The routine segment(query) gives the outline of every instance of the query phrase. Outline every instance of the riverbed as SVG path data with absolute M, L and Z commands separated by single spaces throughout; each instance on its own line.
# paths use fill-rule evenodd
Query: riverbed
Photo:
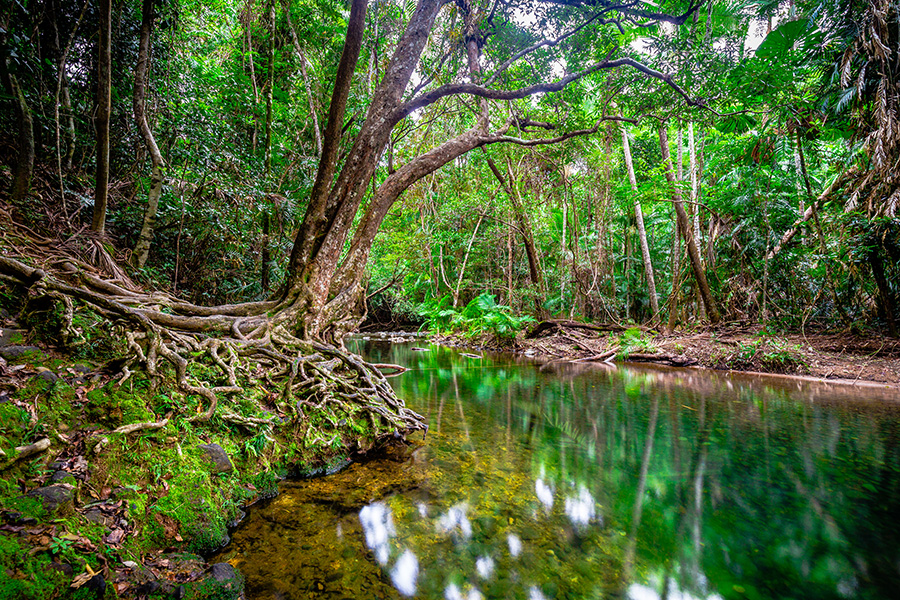
M 282 483 L 280 496 L 252 510 L 217 560 L 228 560 L 245 574 L 247 600 L 327 598 L 528 599 L 630 598 L 636 599 L 896 598 L 900 584 L 900 427 L 900 395 L 893 391 L 690 370 L 537 363 L 508 355 L 471 355 L 418 341 L 394 344 L 381 340 L 355 340 L 356 348 L 370 362 L 403 364 L 411 370 L 390 380 L 400 397 L 429 420 L 429 432 L 381 458 L 357 463 L 329 477 Z

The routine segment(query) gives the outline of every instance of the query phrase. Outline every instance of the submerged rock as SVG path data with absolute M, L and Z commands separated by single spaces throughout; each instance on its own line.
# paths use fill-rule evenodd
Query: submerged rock
M 234 470 L 233 466 L 228 455 L 220 445 L 214 443 L 212 444 L 205 444 L 199 445 L 199 448 L 205 452 L 206 456 L 214 466 L 214 473 L 223 473 L 230 472 Z

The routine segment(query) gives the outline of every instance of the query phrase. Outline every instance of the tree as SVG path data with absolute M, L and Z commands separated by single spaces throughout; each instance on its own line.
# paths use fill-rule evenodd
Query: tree
M 536 127 L 553 130 L 554 124 L 535 122 L 513 111 L 498 128 L 490 128 L 499 115 L 492 113 L 489 100 L 511 101 L 558 91 L 594 73 L 630 67 L 667 84 L 691 103 L 695 103 L 669 76 L 627 56 L 614 57 L 620 50 L 614 45 L 602 58 L 549 82 L 515 87 L 516 80 L 511 78 L 510 67 L 545 48 L 554 48 L 603 25 L 663 22 L 681 25 L 700 5 L 691 3 L 680 16 L 655 12 L 647 5 L 622 4 L 573 10 L 576 22 L 556 38 L 544 39 L 508 53 L 488 78 L 482 76 L 483 47 L 495 33 L 492 29 L 501 12 L 509 9 L 495 5 L 491 11 L 462 0 L 455 5 L 463 20 L 462 66 L 467 79 L 435 86 L 430 84 L 453 77 L 432 75 L 406 96 L 408 87 L 443 4 L 436 0 L 420 0 L 396 44 L 381 81 L 375 90 L 361 128 L 338 172 L 339 126 L 343 121 L 353 68 L 359 58 L 366 1 L 355 0 L 351 7 L 350 24 L 336 79 L 316 181 L 311 192 L 309 206 L 291 254 L 288 279 L 279 300 L 279 323 L 289 323 L 301 337 L 325 337 L 336 340 L 360 322 L 352 313 L 352 307 L 359 306 L 363 269 L 373 238 L 388 209 L 411 184 L 472 149 L 502 142 L 531 146 L 558 143 L 572 137 L 595 132 L 603 121 L 633 119 L 603 115 L 593 127 L 567 131 L 551 138 L 521 138 L 508 135 L 513 127 L 526 134 Z M 377 188 L 350 243 L 350 250 L 342 264 L 340 259 L 345 240 L 394 127 L 402 120 L 440 101 L 459 96 L 472 96 L 477 104 L 474 127 L 416 157 L 388 175 Z M 505 88 L 490 85 L 509 80 L 513 85 Z M 507 26 L 513 18 L 504 12 Z M 557 26 L 567 27 L 566 19 Z
M 134 80 L 133 109 L 135 120 L 151 160 L 151 180 L 147 206 L 138 240 L 133 253 L 135 266 L 143 268 L 147 260 L 152 241 L 160 197 L 162 193 L 164 160 L 149 124 L 146 108 L 151 39 L 154 18 L 153 13 L 154 0 L 143 0 L 138 59 L 135 69 Z
M 373 240 L 388 210 L 409 186 L 473 149 L 499 143 L 537 147 L 595 133 L 605 121 L 635 122 L 639 118 L 603 114 L 589 122 L 561 119 L 552 122 L 532 117 L 540 106 L 549 117 L 565 106 L 565 94 L 589 77 L 615 74 L 624 67 L 666 87 L 690 104 L 698 104 L 670 76 L 635 59 L 617 45 L 616 36 L 627 28 L 637 31 L 656 23 L 683 24 L 700 5 L 691 0 L 680 15 L 658 12 L 651 3 L 602 4 L 539 2 L 533 8 L 545 25 L 517 26 L 515 6 L 466 1 L 419 0 L 404 26 L 392 33 L 393 54 L 377 70 L 380 76 L 364 112 L 347 119 L 347 111 L 365 33 L 366 0 L 352 0 L 341 58 L 336 70 L 317 173 L 309 195 L 307 209 L 290 254 L 286 280 L 271 300 L 207 307 L 141 292 L 119 272 L 116 280 L 80 263 L 45 271 L 12 259 L 0 258 L 0 271 L 27 289 L 40 280 L 42 294 L 82 302 L 124 326 L 130 354 L 126 367 L 141 364 L 156 378 L 167 364 L 183 392 L 203 397 L 208 407 L 197 418 L 208 419 L 215 413 L 220 395 L 240 392 L 235 383 L 235 368 L 244 360 L 254 361 L 284 378 L 283 407 L 301 413 L 302 402 L 345 406 L 358 405 L 388 426 L 407 431 L 424 427 L 422 418 L 404 407 L 378 373 L 341 348 L 343 334 L 358 325 L 364 299 L 362 279 Z M 466 128 L 396 166 L 382 158 L 398 123 L 414 126 L 420 114 L 456 112 Z M 101 126 L 108 117 L 109 81 L 108 64 L 109 2 L 101 10 L 101 60 L 98 109 L 97 184 L 94 231 L 103 231 L 108 143 Z M 189 377 L 188 364 L 205 354 L 224 382 L 198 381 Z M 569 70 L 553 75 L 553 62 L 566 56 Z M 352 224 L 367 201 L 354 231 Z
M 94 206 L 91 230 L 101 235 L 105 232 L 109 174 L 109 156 L 110 152 L 109 133 L 111 102 L 111 0 L 100 0 L 98 78 L 96 113 L 94 121 L 96 133 L 96 170 Z

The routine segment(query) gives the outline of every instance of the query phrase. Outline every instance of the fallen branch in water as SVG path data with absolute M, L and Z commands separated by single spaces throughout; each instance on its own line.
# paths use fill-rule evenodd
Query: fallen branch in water
M 409 370 L 408 368 L 400 365 L 384 363 L 373 363 L 370 365 L 379 370 L 384 377 L 392 377 L 397 376 Z M 385 373 L 386 370 L 390 372 Z

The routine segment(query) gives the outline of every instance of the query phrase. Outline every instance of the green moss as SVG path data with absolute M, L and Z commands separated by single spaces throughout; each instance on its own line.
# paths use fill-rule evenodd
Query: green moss
M 51 560 L 44 554 L 29 555 L 29 547 L 21 546 L 17 540 L 0 533 L 0 600 L 41 600 L 57 596 L 58 590 L 67 588 L 66 578 L 61 572 L 50 568 Z
M 3 506 L 8 510 L 20 513 L 27 518 L 33 518 L 39 520 L 43 519 L 48 515 L 42 503 L 39 499 L 25 496 L 14 496 L 3 501 Z
M 185 600 L 235 600 L 242 595 L 244 588 L 244 579 L 240 572 L 236 570 L 236 578 L 224 582 L 220 582 L 209 576 L 202 580 L 185 585 Z
M 146 407 L 144 393 L 131 391 L 124 386 L 120 387 L 112 382 L 87 394 L 88 402 L 85 407 L 85 415 L 89 422 L 95 422 L 110 427 L 115 427 L 124 424 L 155 420 L 155 415 Z
M 30 421 L 28 413 L 11 402 L 0 403 L 0 433 L 3 437 L 3 448 L 9 456 L 8 448 L 17 446 L 24 440 L 24 436 L 28 434 L 30 429 L 29 425 Z

